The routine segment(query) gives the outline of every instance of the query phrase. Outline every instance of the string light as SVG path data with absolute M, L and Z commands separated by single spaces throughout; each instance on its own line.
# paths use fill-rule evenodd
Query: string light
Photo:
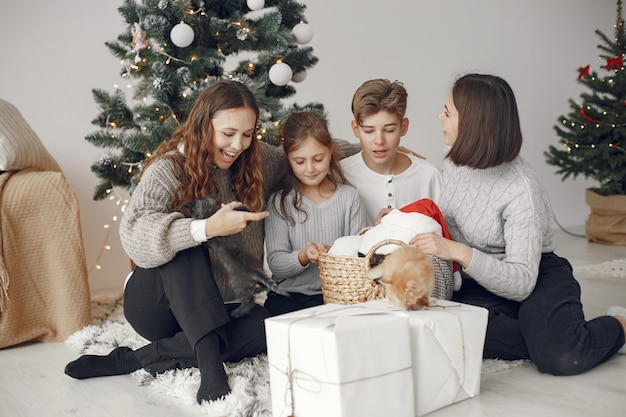
M 626 123 L 618 124 L 612 123 L 608 124 L 603 124 L 599 122 L 591 124 L 591 126 L 596 128 L 600 128 L 604 126 L 609 126 L 614 129 L 620 127 L 626 127 Z M 564 125 L 568 125 L 568 124 L 573 128 L 577 126 L 577 123 L 581 129 L 583 129 L 589 124 L 585 123 L 580 123 L 574 120 L 568 121 L 567 119 L 563 119 L 562 122 Z
M 100 248 L 99 252 L 95 261 L 89 269 L 88 272 L 92 272 L 94 269 L 98 270 L 102 270 L 102 266 L 100 262 L 105 252 L 111 251 L 111 245 L 109 244 L 109 240 L 112 228 L 111 222 L 103 225 L 103 227 L 106 231 L 103 243 Z M 115 202 L 115 203 L 118 208 L 118 212 L 111 219 L 112 223 L 116 223 L 119 219 L 118 214 L 123 214 L 126 209 L 128 203 L 128 199 L 123 198 L 112 188 L 105 191 L 109 195 L 108 199 Z
M 586 145 L 579 144 L 577 143 L 572 145 L 567 141 L 566 141 L 562 144 L 567 150 L 568 154 L 571 154 L 573 150 L 572 147 L 576 150 L 593 149 L 600 149 L 600 146 L 596 144 Z M 610 143 L 606 145 L 608 148 L 615 149 L 624 152 L 626 152 L 624 148 L 620 147 L 619 144 Z

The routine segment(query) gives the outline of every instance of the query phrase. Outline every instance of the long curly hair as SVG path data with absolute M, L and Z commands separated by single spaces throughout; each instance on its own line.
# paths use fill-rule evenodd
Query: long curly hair
M 186 121 L 174 131 L 170 140 L 162 143 L 153 156 L 146 161 L 145 167 L 160 158 L 169 158 L 179 170 L 180 183 L 169 204 L 177 211 L 185 211 L 184 204 L 217 193 L 216 185 L 210 173 L 210 163 L 215 159 L 211 147 L 214 134 L 212 120 L 218 112 L 231 109 L 252 109 L 256 115 L 255 128 L 259 118 L 259 105 L 253 93 L 242 83 L 230 80 L 222 80 L 214 83 L 202 91 L 190 112 Z M 261 162 L 261 146 L 255 138 L 255 131 L 249 148 L 244 151 L 231 166 L 234 190 L 238 198 L 254 211 L 263 210 L 265 203 L 263 195 L 264 182 L 260 166 Z M 177 152 L 181 144 L 183 148 L 183 153 Z

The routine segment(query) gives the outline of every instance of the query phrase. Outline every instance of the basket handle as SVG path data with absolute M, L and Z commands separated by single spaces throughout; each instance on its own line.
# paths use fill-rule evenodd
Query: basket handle
M 370 229 L 373 227 L 371 226 L 367 226 L 363 228 L 356 234 L 358 235 L 362 235 Z
M 370 229 L 373 227 L 371 226 L 367 226 L 363 228 L 357 233 L 358 236 L 362 235 Z M 328 253 L 329 248 L 327 247 L 323 247 L 320 251 L 320 253 Z M 376 251 L 379 247 L 380 249 L 380 246 L 376 246 Z M 402 241 L 401 243 L 403 243 Z M 369 257 L 368 258 L 369 260 Z
M 410 245 L 408 245 L 403 241 L 396 239 L 386 239 L 381 241 L 376 244 L 370 249 L 366 255 L 367 260 L 369 265 L 370 262 L 372 257 L 378 249 L 385 245 L 392 244 L 408 247 Z

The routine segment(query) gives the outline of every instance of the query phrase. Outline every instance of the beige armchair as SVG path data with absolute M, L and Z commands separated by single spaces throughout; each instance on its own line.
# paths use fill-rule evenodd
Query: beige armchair
M 14 345 L 29 341 L 60 341 L 91 322 L 90 296 L 78 201 L 57 163 L 47 151 L 35 133 L 12 104 L 0 99 L 0 348 Z

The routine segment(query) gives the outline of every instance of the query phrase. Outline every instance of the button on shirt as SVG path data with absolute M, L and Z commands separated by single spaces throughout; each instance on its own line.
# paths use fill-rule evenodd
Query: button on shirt
M 382 208 L 400 208 L 422 198 L 428 198 L 437 202 L 441 188 L 441 174 L 438 168 L 430 162 L 412 155 L 407 155 L 411 161 L 411 166 L 402 173 L 395 175 L 383 175 L 370 170 L 364 163 L 361 152 L 340 161 L 341 166 L 348 181 L 357 188 L 361 202 L 366 212 L 366 218 L 368 225 L 373 225 L 376 218 Z

